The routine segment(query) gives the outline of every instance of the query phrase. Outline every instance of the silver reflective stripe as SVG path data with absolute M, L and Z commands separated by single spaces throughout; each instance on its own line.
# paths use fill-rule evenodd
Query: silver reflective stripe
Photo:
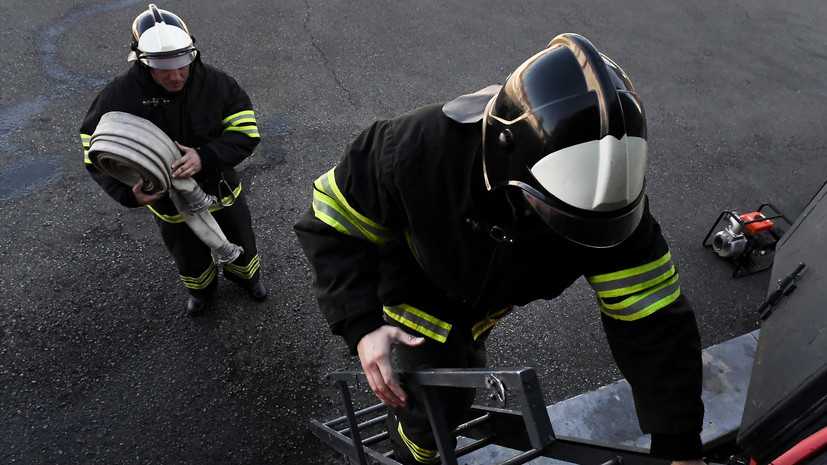
M 316 217 L 330 226 L 345 234 L 364 239 L 376 244 L 385 244 L 394 238 L 393 231 L 370 219 L 361 214 L 350 206 L 335 184 L 334 170 L 331 171 L 317 179 L 314 185 L 313 206 Z
M 630 297 L 619 302 L 610 304 L 605 302 L 603 299 L 599 299 L 602 311 L 609 316 L 617 319 L 626 320 L 636 320 L 644 317 L 668 305 L 676 300 L 680 294 L 680 289 L 678 275 L 676 274 L 669 280 L 649 290 Z
M 658 260 L 633 268 L 617 272 L 587 277 L 587 280 L 594 291 L 602 298 L 630 295 L 658 284 L 672 277 L 675 273 L 675 268 L 671 261 L 671 254 L 667 253 Z
M 445 342 L 452 326 L 450 323 L 445 322 L 409 305 L 402 304 L 397 306 L 387 306 L 383 307 L 384 313 L 389 317 L 405 326 L 441 343 Z

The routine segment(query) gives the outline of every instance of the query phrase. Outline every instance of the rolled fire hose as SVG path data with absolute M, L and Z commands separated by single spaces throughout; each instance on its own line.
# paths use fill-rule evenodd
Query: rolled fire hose
M 130 186 L 134 186 L 140 179 L 144 179 L 144 191 L 148 193 L 167 193 L 186 223 L 201 241 L 210 248 L 217 264 L 222 265 L 233 261 L 244 251 L 241 247 L 230 243 L 209 211 L 209 206 L 217 200 L 214 196 L 206 194 L 192 178 L 172 179 L 172 163 L 181 156 L 180 151 L 170 138 L 149 120 L 127 113 L 114 111 L 103 115 L 91 137 L 88 155 L 93 165 L 110 176 Z

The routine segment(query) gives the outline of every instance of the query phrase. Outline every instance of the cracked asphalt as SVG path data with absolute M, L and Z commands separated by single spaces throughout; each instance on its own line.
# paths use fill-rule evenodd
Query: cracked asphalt
M 330 371 L 357 366 L 340 341 L 329 335 L 310 292 L 311 274 L 290 228 L 309 204 L 312 181 L 336 162 L 346 144 L 370 122 L 503 81 L 511 70 L 561 32 L 582 33 L 627 71 L 645 102 L 649 124 L 650 160 L 647 183 L 652 209 L 664 228 L 682 277 L 683 289 L 695 305 L 705 347 L 755 329 L 756 309 L 767 294 L 769 273 L 732 279 L 732 267 L 700 244 L 722 210 L 751 211 L 768 201 L 793 220 L 827 179 L 824 135 L 827 56 L 827 3 L 802 0 L 784 2 L 636 0 L 625 2 L 497 2 L 251 1 L 179 0 L 157 4 L 182 16 L 195 36 L 205 61 L 226 69 L 238 79 L 254 101 L 263 141 L 256 153 L 241 166 L 270 297 L 258 304 L 225 280 L 205 316 L 190 318 L 184 314 L 185 293 L 148 211 L 124 209 L 106 196 L 85 172 L 77 129 L 95 93 L 113 76 L 126 68 L 131 20 L 146 7 L 146 2 L 41 0 L 0 6 L 0 216 L 0 464 L 100 464 L 141 463 L 330 464 L 342 461 L 309 432 L 309 420 L 339 417 L 337 394 L 323 376 Z M 607 349 L 590 291 L 580 282 L 560 298 L 521 309 L 495 329 L 489 347 L 491 366 L 536 366 L 549 404 L 619 379 Z

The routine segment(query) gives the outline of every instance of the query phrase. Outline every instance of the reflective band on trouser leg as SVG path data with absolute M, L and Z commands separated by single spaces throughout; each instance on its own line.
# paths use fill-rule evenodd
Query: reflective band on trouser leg
M 130 186 L 134 186 L 141 179 L 145 180 L 144 190 L 149 193 L 168 192 L 170 198 L 189 226 L 211 250 L 218 264 L 231 262 L 241 254 L 241 248 L 229 242 L 211 214 L 207 210 L 215 199 L 202 191 L 193 178 L 172 179 L 171 166 L 174 161 L 181 157 L 181 153 L 171 139 L 151 122 L 128 113 L 113 111 L 103 115 L 90 139 L 88 158 L 94 166 L 110 176 Z
M 680 294 L 679 279 L 674 266 L 671 261 L 671 255 L 667 252 L 664 256 L 652 262 L 633 268 L 612 273 L 587 277 L 587 280 L 595 292 L 603 312 L 610 317 L 623 320 L 634 320 L 642 318 L 675 301 Z
M 427 449 L 419 446 L 412 441 L 405 435 L 401 422 L 398 422 L 398 432 L 402 440 L 415 460 L 420 463 L 429 464 L 434 460 L 437 454 L 438 450 Z
M 251 280 L 260 267 L 259 255 L 257 253 L 250 262 L 244 267 L 231 263 L 224 265 L 224 273 L 228 272 L 246 280 Z
M 452 326 L 451 324 L 438 319 L 422 311 L 408 305 L 403 304 L 396 306 L 384 307 L 384 313 L 389 317 L 403 325 L 441 343 L 445 342 Z
M 472 333 L 473 339 L 476 340 L 489 329 L 499 323 L 505 316 L 508 313 L 513 309 L 513 306 L 508 306 L 489 315 L 484 319 L 476 323 L 471 329 Z
M 211 283 L 215 280 L 217 273 L 217 266 L 213 261 L 208 268 L 198 277 L 191 277 L 180 275 L 181 278 L 184 284 L 188 289 L 197 291 L 199 290 L 203 290 L 209 287 Z
M 395 237 L 393 230 L 387 228 L 363 215 L 351 207 L 338 188 L 335 182 L 334 169 L 330 171 L 316 180 L 314 184 L 313 205 L 315 216 L 320 220 L 342 233 L 377 244 L 387 243 Z

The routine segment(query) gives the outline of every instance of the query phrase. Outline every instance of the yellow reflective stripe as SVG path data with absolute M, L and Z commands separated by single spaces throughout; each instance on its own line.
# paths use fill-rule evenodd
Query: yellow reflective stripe
M 409 439 L 404 433 L 401 422 L 398 425 L 397 430 L 406 447 L 409 449 L 414 459 L 418 462 L 427 464 L 432 462 L 436 457 L 438 450 L 427 449 L 419 446 Z
M 84 161 L 87 165 L 92 163 L 88 156 L 88 150 L 90 146 L 91 140 L 91 135 L 81 133 L 80 136 L 82 145 L 84 149 L 83 153 L 84 155 Z
M 259 138 L 260 136 L 253 110 L 245 110 L 229 116 L 221 121 L 225 131 L 236 131 L 241 132 L 252 138 Z
M 394 238 L 393 231 L 366 217 L 351 207 L 338 188 L 335 182 L 334 170 L 330 171 L 316 180 L 314 184 L 313 205 L 315 216 L 320 220 L 344 234 L 366 240 L 376 244 L 385 244 Z
M 230 131 L 241 132 L 248 136 L 252 138 L 261 138 L 257 127 L 253 126 L 242 126 L 240 127 L 231 127 L 225 128 L 225 131 Z
M 233 114 L 225 118 L 222 122 L 222 126 L 233 126 L 237 125 L 242 122 L 251 122 L 255 123 L 254 111 L 250 110 L 243 110 L 243 111 Z
M 242 188 L 240 184 L 233 190 L 233 195 L 229 195 L 211 205 L 208 210 L 211 213 L 225 208 L 222 202 L 225 204 L 231 202 L 240 195 Z M 157 216 L 162 220 L 168 223 L 181 223 L 185 221 L 184 217 L 180 214 L 168 215 L 163 214 L 154 209 L 150 204 L 146 206 Z
M 472 331 L 473 339 L 475 340 L 486 331 L 500 322 L 504 318 L 506 314 L 512 310 L 513 306 L 508 306 L 493 313 L 474 325 L 471 330 Z
M 587 281 L 598 295 L 603 298 L 630 295 L 642 290 L 649 288 L 666 280 L 675 274 L 675 268 L 671 261 L 671 255 L 668 251 L 664 256 L 657 260 L 634 268 L 611 273 L 587 277 Z
M 407 227 L 403 232 L 405 239 L 410 251 L 421 268 L 425 268 L 422 264 L 421 258 L 419 253 L 410 235 L 410 231 Z
M 405 326 L 441 343 L 445 342 L 451 329 L 452 325 L 436 318 L 420 310 L 405 304 L 389 307 L 387 306 L 383 307 L 384 313 L 389 317 Z
M 260 266 L 259 254 L 256 254 L 247 266 L 243 267 L 232 263 L 224 264 L 224 271 L 232 273 L 244 279 L 248 280 L 252 278 L 255 273 L 259 270 Z
M 601 310 L 604 314 L 613 318 L 628 321 L 640 319 L 651 314 L 675 301 L 680 296 L 680 289 L 678 276 L 676 273 L 672 278 L 652 288 L 646 292 L 635 295 L 616 303 L 610 304 L 599 298 Z
M 217 268 L 215 262 L 213 261 L 204 273 L 197 277 L 189 277 L 181 275 L 180 276 L 185 286 L 189 289 L 197 290 L 204 289 L 209 286 L 211 282 L 215 279 L 217 272 Z

